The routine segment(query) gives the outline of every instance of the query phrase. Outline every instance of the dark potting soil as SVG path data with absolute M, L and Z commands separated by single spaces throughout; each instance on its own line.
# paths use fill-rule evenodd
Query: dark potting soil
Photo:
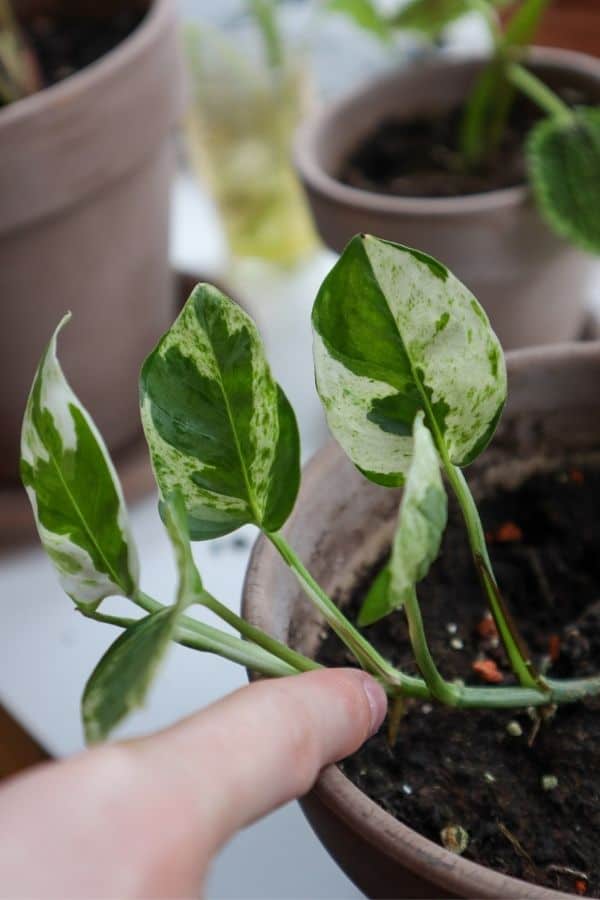
M 59 15 L 36 15 L 23 24 L 23 30 L 31 46 L 41 71 L 43 86 L 51 86 L 99 59 L 123 41 L 139 25 L 145 14 L 135 7 L 130 8 L 126 6 L 114 15 L 100 17 L 71 14 Z
M 551 720 L 542 725 L 530 746 L 535 722 L 525 711 L 461 711 L 419 701 L 409 702 L 394 748 L 389 745 L 385 727 L 356 754 L 341 764 L 346 775 L 387 811 L 434 842 L 441 843 L 440 831 L 451 825 L 461 825 L 470 835 L 465 857 L 504 873 L 569 892 L 600 896 L 600 699 L 560 707 Z M 499 491 L 479 505 L 498 581 L 538 664 L 547 665 L 551 677 L 573 677 L 600 673 L 600 469 L 576 466 L 533 476 L 513 492 Z M 474 685 L 486 682 L 472 667 L 483 659 L 494 675 L 494 664 L 505 685 L 514 682 L 488 617 L 458 511 L 452 506 L 440 556 L 418 591 L 432 653 L 444 675 Z M 403 613 L 397 613 L 364 630 L 366 635 L 385 656 L 408 672 L 416 673 Z M 347 665 L 351 662 L 335 636 L 327 636 L 318 659 L 330 665 Z M 347 608 L 354 618 L 375 572 L 369 572 Z M 556 776 L 554 788 L 544 776 Z
M 407 197 L 454 197 L 495 190 L 523 184 L 527 178 L 524 145 L 526 136 L 541 115 L 537 107 L 524 98 L 518 97 L 514 104 L 502 141 L 490 159 L 476 169 L 465 171 L 459 148 L 459 134 L 464 108 L 456 107 L 451 110 L 408 120 L 390 117 L 380 122 L 374 131 L 363 138 L 341 167 L 340 180 L 351 186 L 374 192 Z M 586 98 L 578 91 L 570 89 L 557 92 L 571 105 L 582 104 Z

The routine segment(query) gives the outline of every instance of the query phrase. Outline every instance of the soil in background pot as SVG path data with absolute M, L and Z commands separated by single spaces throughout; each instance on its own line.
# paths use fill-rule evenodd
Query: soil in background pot
M 525 183 L 527 174 L 524 150 L 524 142 L 531 128 L 542 116 L 538 108 L 525 98 L 519 96 L 513 106 L 508 124 L 501 143 L 492 158 L 473 171 L 465 171 L 459 148 L 459 136 L 464 107 L 408 119 L 389 117 L 379 123 L 375 130 L 362 139 L 341 167 L 340 180 L 349 186 L 378 193 L 408 197 L 455 197 L 512 187 Z M 579 91 L 571 88 L 557 91 L 569 105 L 583 105 L 587 98 Z
M 123 4 L 120 10 L 104 16 L 82 15 L 70 12 L 63 14 L 35 14 L 20 23 L 34 53 L 41 72 L 43 86 L 51 86 L 96 61 L 118 45 L 135 30 L 146 14 L 136 5 Z
M 464 856 L 504 873 L 567 892 L 600 896 L 600 699 L 561 707 L 532 740 L 535 723 L 525 711 L 461 711 L 415 701 L 408 705 L 394 749 L 388 745 L 385 728 L 342 766 L 343 771 L 362 790 L 395 817 L 439 844 L 441 831 L 452 824 L 466 829 L 470 840 Z M 575 464 L 532 476 L 515 491 L 499 490 L 479 505 L 498 581 L 521 627 L 535 659 L 554 677 L 577 677 L 600 672 L 600 467 Z M 474 570 L 460 514 L 452 504 L 441 554 L 418 592 L 432 653 L 445 676 L 480 685 L 492 676 L 507 684 L 513 683 Z M 397 613 L 364 630 L 366 635 L 387 658 L 416 675 L 404 615 Z M 329 665 L 348 665 L 351 661 L 335 636 L 326 637 L 318 659 Z M 355 616 L 375 572 L 366 572 L 347 609 Z M 483 660 L 486 677 L 474 671 Z

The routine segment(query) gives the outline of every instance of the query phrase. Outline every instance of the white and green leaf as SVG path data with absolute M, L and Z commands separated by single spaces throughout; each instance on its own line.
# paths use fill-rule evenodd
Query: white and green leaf
M 91 418 L 71 389 L 62 371 L 56 355 L 57 336 L 68 319 L 67 315 L 58 326 L 42 358 L 33 382 L 24 417 L 21 440 L 21 476 L 32 505 L 41 542 L 57 571 L 63 588 L 76 603 L 93 609 L 106 597 L 112 595 L 131 596 L 138 583 L 138 563 L 120 484 L 106 448 Z
M 586 251 L 596 254 L 600 253 L 600 108 L 578 108 L 570 116 L 546 118 L 533 128 L 527 141 L 527 153 L 531 182 L 540 212 L 552 228 L 560 235 Z
M 187 510 L 191 537 L 194 541 L 223 535 L 251 522 L 268 531 L 278 531 L 290 514 L 299 488 L 299 437 L 294 413 L 285 395 L 271 374 L 256 326 L 240 307 L 211 285 L 197 285 L 178 318 L 143 365 L 141 380 L 142 420 L 162 498 L 180 490 Z
M 414 451 L 402 496 L 390 561 L 381 577 L 383 590 L 368 595 L 360 613 L 360 624 L 368 625 L 395 610 L 402 608 L 418 582 L 424 578 L 433 562 L 438 556 L 441 540 L 447 521 L 447 498 L 441 475 L 438 455 L 430 432 L 424 422 L 424 415 L 420 411 L 415 418 L 413 430 Z
M 165 526 L 173 547 L 178 573 L 178 585 L 176 601 L 172 606 L 163 608 L 149 614 L 125 630 L 106 652 L 94 670 L 85 688 L 82 700 L 82 716 L 86 739 L 90 744 L 104 739 L 134 709 L 143 705 L 162 661 L 174 636 L 180 617 L 189 606 L 200 601 L 203 589 L 202 582 L 192 556 L 187 526 L 187 515 L 181 496 L 176 493 L 165 499 L 163 511 Z
M 466 466 L 486 447 L 495 429 L 506 398 L 506 373 L 502 349 L 483 309 L 467 288 L 438 261 L 416 250 L 365 235 L 354 237 L 320 288 L 313 310 L 315 377 L 331 431 L 356 466 L 370 479 L 385 486 L 403 484 L 413 456 L 412 426 L 417 412 L 422 409 L 438 448 L 455 465 Z

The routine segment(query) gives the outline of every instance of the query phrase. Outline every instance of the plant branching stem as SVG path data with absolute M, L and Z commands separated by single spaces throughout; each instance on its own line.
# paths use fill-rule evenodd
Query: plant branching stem
M 570 121 L 574 115 L 573 111 L 562 99 L 534 74 L 523 66 L 517 63 L 511 63 L 507 66 L 506 73 L 509 81 L 545 112 L 555 119 Z
M 416 662 L 433 697 L 447 705 L 456 706 L 459 699 L 459 690 L 457 686 L 446 681 L 439 671 L 429 649 L 423 623 L 420 607 L 415 588 L 406 599 L 404 607 L 409 627 L 409 634 Z
M 442 461 L 450 484 L 461 508 L 471 549 L 488 602 L 489 607 L 512 668 L 522 687 L 539 689 L 541 685 L 535 673 L 524 644 L 499 592 L 488 551 L 478 510 L 462 471 L 451 463 L 445 452 L 442 452 Z

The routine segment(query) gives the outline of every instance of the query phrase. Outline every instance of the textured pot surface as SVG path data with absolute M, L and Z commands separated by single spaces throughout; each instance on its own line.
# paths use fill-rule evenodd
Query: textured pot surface
M 303 801 L 304 810 L 321 840 L 342 868 L 368 896 L 379 898 L 396 897 L 545 898 L 568 896 L 497 873 L 446 851 L 390 816 L 358 789 L 335 766 L 324 770 L 314 790 Z M 482 458 L 468 470 L 468 479 L 476 496 L 497 484 L 514 483 L 541 466 L 557 464 L 566 454 L 600 455 L 600 342 L 516 351 L 508 356 L 509 400 L 498 433 Z M 335 444 L 329 444 L 308 465 L 296 509 L 286 527 L 287 538 L 319 582 L 343 604 L 366 567 L 374 564 L 389 546 L 400 492 L 375 486 L 363 478 Z M 323 623 L 269 543 L 261 538 L 254 549 L 244 591 L 244 615 L 252 622 L 311 656 L 318 649 Z
M 123 42 L 97 62 L 60 83 L 0 111 L 0 298 L 0 379 L 4 387 L 0 395 L 0 478 L 16 478 L 20 424 L 28 391 L 39 357 L 55 326 L 68 309 L 74 317 L 60 339 L 59 353 L 68 379 L 92 413 L 113 451 L 130 443 L 139 431 L 137 383 L 140 362 L 172 319 L 173 290 L 168 260 L 169 189 L 173 160 L 173 131 L 183 109 L 183 74 L 179 49 L 176 5 L 170 0 L 155 0 L 138 28 Z
M 333 249 L 340 252 L 353 234 L 365 232 L 421 249 L 440 259 L 469 287 L 485 307 L 505 349 L 573 339 L 581 329 L 586 286 L 597 263 L 553 234 L 539 218 L 528 188 L 523 186 L 456 198 L 405 198 L 371 192 L 346 185 L 336 179 L 344 159 L 385 117 L 408 118 L 457 106 L 465 97 L 483 65 L 482 59 L 439 58 L 406 68 L 373 83 L 324 110 L 300 129 L 295 146 L 296 164 L 306 190 L 321 237 Z M 548 83 L 580 87 L 600 102 L 600 61 L 583 55 L 564 51 L 537 48 L 530 54 L 531 65 Z

